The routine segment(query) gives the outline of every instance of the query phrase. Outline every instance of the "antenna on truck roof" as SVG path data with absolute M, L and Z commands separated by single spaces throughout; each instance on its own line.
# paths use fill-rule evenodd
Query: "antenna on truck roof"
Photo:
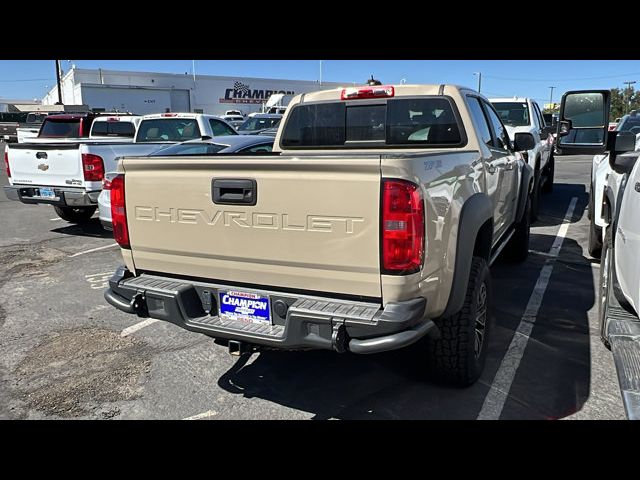
M 378 85 L 382 85 L 382 82 L 374 78 L 373 74 L 372 74 L 370 79 L 367 80 L 367 85 L 371 86 Z

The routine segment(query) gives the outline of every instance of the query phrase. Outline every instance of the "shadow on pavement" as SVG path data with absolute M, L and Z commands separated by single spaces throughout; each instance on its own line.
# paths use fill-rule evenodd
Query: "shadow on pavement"
M 572 197 L 577 197 L 578 201 L 574 210 L 573 219 L 574 223 L 581 219 L 588 204 L 588 192 L 585 186 L 581 184 L 577 184 L 555 183 L 553 192 L 540 195 L 540 212 L 537 221 L 531 226 L 550 226 L 562 224 L 570 201 Z
M 486 369 L 480 381 L 466 389 L 449 388 L 428 382 L 424 370 L 424 343 L 419 343 L 403 350 L 368 356 L 344 355 L 326 351 L 288 352 L 265 351 L 253 356 L 243 356 L 218 380 L 218 385 L 227 391 L 249 398 L 259 398 L 313 414 L 315 419 L 476 419 L 486 395 L 519 324 L 546 258 L 530 254 L 529 261 L 519 265 L 500 263 L 492 267 L 494 286 L 494 332 L 490 341 Z M 591 374 L 588 311 L 594 304 L 593 277 L 589 263 L 564 265 L 560 258 L 556 263 L 537 320 L 502 414 L 500 418 L 536 419 L 561 418 L 581 409 L 589 395 Z M 565 239 L 562 256 L 581 254 L 581 248 L 574 240 Z M 532 241 L 549 241 L 532 235 Z M 576 270 L 582 273 L 576 280 Z
M 50 230 L 53 232 L 59 233 L 67 235 L 82 236 L 100 238 L 113 238 L 113 233 L 104 229 L 97 217 L 95 217 L 85 224 L 71 224 L 67 223 L 65 226 Z

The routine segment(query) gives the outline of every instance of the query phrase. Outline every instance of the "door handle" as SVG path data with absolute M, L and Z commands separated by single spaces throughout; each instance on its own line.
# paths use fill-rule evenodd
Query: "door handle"
M 212 199 L 215 204 L 226 205 L 241 205 L 254 206 L 257 202 L 257 184 L 256 180 L 250 179 L 212 179 Z

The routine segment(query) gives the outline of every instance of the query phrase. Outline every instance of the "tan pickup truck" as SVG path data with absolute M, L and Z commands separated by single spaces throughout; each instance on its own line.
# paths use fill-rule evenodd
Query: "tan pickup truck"
M 489 266 L 502 250 L 513 260 L 523 261 L 528 255 L 530 196 L 533 172 L 518 152 L 532 148 L 533 138 L 529 133 L 517 134 L 513 144 L 490 102 L 475 91 L 451 85 L 380 85 L 329 90 L 296 96 L 291 102 L 275 138 L 274 153 L 266 155 L 220 155 L 121 159 L 111 192 L 114 236 L 121 247 L 125 264 L 113 276 L 104 297 L 112 305 L 125 312 L 165 320 L 192 331 L 227 340 L 232 354 L 268 347 L 298 349 L 315 348 L 366 354 L 401 348 L 424 338 L 425 364 L 437 378 L 459 385 L 472 384 L 482 372 L 491 325 L 491 284 Z

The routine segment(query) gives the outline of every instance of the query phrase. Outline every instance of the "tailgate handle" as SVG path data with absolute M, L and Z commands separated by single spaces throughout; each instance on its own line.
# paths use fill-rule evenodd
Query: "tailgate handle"
M 254 206 L 257 202 L 257 185 L 256 180 L 250 179 L 212 179 L 212 196 L 214 204 L 227 205 L 247 205 Z
M 48 157 L 47 153 L 45 152 L 37 152 L 36 154 L 36 158 L 39 159 L 47 159 Z

